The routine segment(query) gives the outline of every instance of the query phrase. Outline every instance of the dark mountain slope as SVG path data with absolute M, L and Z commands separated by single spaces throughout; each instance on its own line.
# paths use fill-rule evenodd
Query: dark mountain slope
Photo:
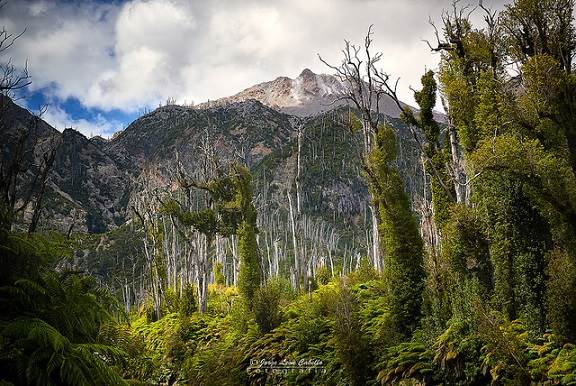
M 41 227 L 45 229 L 58 229 L 64 231 L 73 225 L 75 231 L 102 232 L 125 221 L 125 210 L 129 192 L 130 180 L 124 168 L 119 166 L 96 142 L 92 141 L 73 129 L 67 129 L 60 133 L 41 119 L 4 97 L 2 103 L 2 122 L 0 134 L 2 139 L 2 164 L 9 165 L 13 159 L 17 141 L 22 133 L 27 133 L 27 144 L 23 167 L 25 172 L 21 174 L 19 182 L 20 197 L 25 196 L 30 184 L 42 163 L 43 155 L 56 146 L 56 159 L 48 180 L 44 211 L 41 220 Z M 26 221 L 31 214 L 31 206 L 24 211 L 22 221 Z

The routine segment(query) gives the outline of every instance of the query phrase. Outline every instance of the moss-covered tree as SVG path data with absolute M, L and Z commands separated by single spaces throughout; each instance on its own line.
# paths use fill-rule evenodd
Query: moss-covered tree
M 416 327 L 421 314 L 422 296 L 424 281 L 423 258 L 423 247 L 417 224 L 413 215 L 409 199 L 404 190 L 403 182 L 397 170 L 392 164 L 397 154 L 394 130 L 390 126 L 382 125 L 378 128 L 374 147 L 368 156 L 364 171 L 373 199 L 377 201 L 379 210 L 380 230 L 380 246 L 386 253 L 384 272 L 388 295 L 388 303 L 397 331 L 408 336 Z
M 261 276 L 260 257 L 256 238 L 257 230 L 256 222 L 257 214 L 253 202 L 253 195 L 250 173 L 246 167 L 238 164 L 230 164 L 228 171 L 208 181 L 200 183 L 191 181 L 181 178 L 181 185 L 194 187 L 206 191 L 210 197 L 210 207 L 195 211 L 187 210 L 181 207 L 179 203 L 174 200 L 167 201 L 163 205 L 162 211 L 177 218 L 181 224 L 195 229 L 205 235 L 209 247 L 217 234 L 226 237 L 238 235 L 238 250 L 240 258 L 240 266 L 239 289 L 251 309 L 255 292 L 261 282 Z M 206 311 L 205 304 L 199 299 L 201 312 Z
M 543 1 L 519 0 L 507 6 L 501 17 L 482 7 L 485 12 L 486 28 L 474 29 L 465 13 L 455 11 L 444 16 L 444 42 L 439 42 L 437 49 L 443 52 L 440 74 L 440 88 L 446 100 L 451 123 L 455 126 L 470 178 L 466 183 L 472 194 L 471 204 L 477 208 L 472 216 L 480 221 L 483 236 L 487 242 L 493 274 L 492 287 L 485 281 L 484 288 L 493 288 L 490 297 L 493 305 L 510 319 L 522 318 L 532 332 L 542 331 L 549 325 L 546 321 L 546 299 L 558 290 L 557 277 L 552 282 L 548 272 L 557 272 L 548 256 L 560 256 L 553 250 L 565 250 L 572 260 L 576 257 L 570 241 L 574 236 L 574 161 L 570 136 L 574 123 L 572 88 L 571 60 L 575 39 L 572 17 L 573 2 L 561 0 Z M 466 260 L 469 248 L 459 248 L 470 243 L 470 236 L 455 224 L 448 224 L 451 236 L 457 238 L 445 241 L 452 265 Z M 509 70 L 511 64 L 520 68 L 520 76 L 512 77 Z M 454 272 L 463 272 L 459 266 L 452 266 Z

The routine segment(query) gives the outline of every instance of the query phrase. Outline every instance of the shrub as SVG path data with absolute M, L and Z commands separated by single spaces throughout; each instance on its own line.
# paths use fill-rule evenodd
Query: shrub
M 195 297 L 195 290 L 193 286 L 189 283 L 183 288 L 179 304 L 179 311 L 182 316 L 189 316 L 193 314 L 197 309 L 197 303 Z
M 331 274 L 330 270 L 325 266 L 321 266 L 323 267 L 318 268 L 316 272 L 316 279 L 319 284 L 324 285 L 328 284 L 332 277 Z
M 367 381 L 371 378 L 370 366 L 372 361 L 371 352 L 368 341 L 361 330 L 361 325 L 358 313 L 358 302 L 354 295 L 347 286 L 340 286 L 339 296 L 335 306 L 334 315 L 335 319 L 334 328 L 334 336 L 337 356 L 342 363 L 347 377 L 352 385 L 365 385 Z
M 220 262 L 216 262 L 214 265 L 214 273 L 215 283 L 222 286 L 226 285 L 226 279 L 223 273 L 223 264 Z
M 254 312 L 255 320 L 258 325 L 261 332 L 266 333 L 277 327 L 282 321 L 282 314 L 281 307 L 283 300 L 289 299 L 291 296 L 291 291 L 290 284 L 284 279 L 276 278 L 269 280 L 261 287 L 257 290 L 254 299 Z

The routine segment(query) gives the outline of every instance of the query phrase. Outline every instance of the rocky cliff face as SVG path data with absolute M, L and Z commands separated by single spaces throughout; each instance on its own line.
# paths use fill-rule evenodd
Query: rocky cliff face
M 41 229 L 55 229 L 66 232 L 71 226 L 76 232 L 102 232 L 125 222 L 126 205 L 130 190 L 129 165 L 131 161 L 122 164 L 108 155 L 105 143 L 90 140 L 73 129 L 67 129 L 60 133 L 45 122 L 6 98 L 2 98 L 2 125 L 0 125 L 0 135 L 2 139 L 2 165 L 9 165 L 19 137 L 23 131 L 28 133 L 26 155 L 19 184 L 19 196 L 25 196 L 42 162 L 44 154 L 52 148 L 56 147 L 56 158 L 48 180 L 41 223 Z M 23 212 L 22 222 L 26 222 L 31 214 L 31 206 Z
M 74 200 L 74 204 L 78 205 L 87 213 L 83 221 L 85 228 L 91 232 L 103 232 L 112 227 L 123 224 L 126 219 L 126 208 L 131 186 L 129 169 L 112 158 L 105 149 L 101 148 L 78 132 L 72 129 L 66 129 L 62 134 L 61 144 L 58 150 L 51 182 L 62 192 Z M 79 220 L 78 225 L 83 224 Z

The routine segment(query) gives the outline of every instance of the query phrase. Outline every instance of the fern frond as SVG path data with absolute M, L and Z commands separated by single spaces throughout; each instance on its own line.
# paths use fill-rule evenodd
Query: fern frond
M 33 341 L 42 347 L 50 347 L 55 351 L 62 351 L 66 346 L 70 344 L 69 340 L 65 337 L 57 330 L 52 326 L 43 320 L 38 318 L 33 318 L 31 319 L 17 319 L 7 323 L 2 331 L 2 335 L 14 338 L 15 339 L 24 339 Z

